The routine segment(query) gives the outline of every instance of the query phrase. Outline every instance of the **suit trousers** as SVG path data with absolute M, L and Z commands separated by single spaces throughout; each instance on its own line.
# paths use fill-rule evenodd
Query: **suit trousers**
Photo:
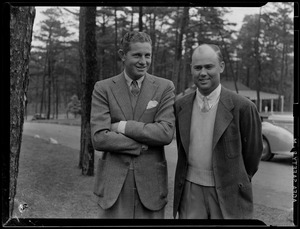
M 134 171 L 131 167 L 128 171 L 125 181 L 120 194 L 115 204 L 110 208 L 105 210 L 100 207 L 99 218 L 103 218 L 136 219 L 164 219 L 164 208 L 157 211 L 153 211 L 146 208 L 142 204 L 137 191 L 134 176 Z
M 222 213 L 220 208 L 216 191 L 214 187 L 204 186 L 196 184 L 186 180 L 185 185 L 180 203 L 179 210 L 179 219 L 223 219 Z

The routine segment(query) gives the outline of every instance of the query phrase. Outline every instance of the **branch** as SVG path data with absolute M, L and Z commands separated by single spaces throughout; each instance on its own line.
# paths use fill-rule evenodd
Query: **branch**
M 70 10 L 67 8 L 63 8 L 64 10 L 74 15 L 79 17 L 79 12 L 74 12 Z

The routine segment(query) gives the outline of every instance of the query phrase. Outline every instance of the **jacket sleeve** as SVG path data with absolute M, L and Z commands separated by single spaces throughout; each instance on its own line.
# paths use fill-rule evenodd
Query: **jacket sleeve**
M 251 105 L 246 108 L 243 112 L 241 116 L 241 130 L 242 146 L 243 158 L 246 170 L 250 179 L 251 179 L 258 169 L 258 167 L 261 157 L 263 148 L 262 137 L 262 129 L 261 120 L 258 112 L 255 105 L 251 103 Z
M 110 130 L 111 124 L 111 118 L 108 99 L 107 90 L 108 85 L 103 85 L 101 81 L 95 84 L 94 89 L 92 94 L 91 113 L 91 118 L 90 122 L 91 126 L 91 136 L 94 149 L 100 151 L 107 151 L 117 153 L 122 153 L 134 155 L 139 155 L 141 150 L 141 144 L 138 142 L 120 133 L 115 132 Z
M 174 106 L 173 108 L 175 98 L 174 91 L 175 88 L 173 83 L 170 80 L 169 83 L 166 87 L 164 91 L 153 123 L 145 123 L 132 120 L 127 121 L 125 129 L 125 135 L 141 143 L 151 146 L 161 146 L 169 144 L 172 141 L 175 129 L 175 123 Z

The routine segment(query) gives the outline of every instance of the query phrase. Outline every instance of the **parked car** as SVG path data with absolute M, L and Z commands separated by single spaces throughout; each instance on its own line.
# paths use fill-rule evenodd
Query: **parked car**
M 39 113 L 37 113 L 33 115 L 32 120 L 37 120 L 46 119 L 46 118 L 45 114 L 41 113 L 42 114 Z
M 262 155 L 261 160 L 266 161 L 267 161 L 271 160 L 274 156 L 275 155 L 288 155 L 292 156 L 291 148 L 292 149 L 293 148 L 293 144 L 294 140 L 293 133 L 286 128 L 281 127 L 278 123 L 281 122 L 285 122 L 289 121 L 289 125 L 293 125 L 293 119 L 286 118 L 282 119 L 283 118 L 275 115 L 271 115 L 266 119 L 262 122 L 263 145 L 263 151 Z M 276 122 L 273 121 L 276 120 Z

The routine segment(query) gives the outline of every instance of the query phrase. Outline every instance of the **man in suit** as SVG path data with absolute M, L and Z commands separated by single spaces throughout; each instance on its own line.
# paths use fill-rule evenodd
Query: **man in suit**
M 148 74 L 147 71 L 151 63 L 151 38 L 144 32 L 129 32 L 122 38 L 119 54 L 125 66 L 124 71 L 119 75 L 100 81 L 95 84 L 92 96 L 91 125 L 92 142 L 95 150 L 104 152 L 98 163 L 94 192 L 98 197 L 100 218 L 164 218 L 164 208 L 167 203 L 168 186 L 167 168 L 164 147 L 172 141 L 175 129 L 174 100 L 174 86 L 171 81 Z
M 178 211 L 179 219 L 232 219 L 251 218 L 253 210 L 253 200 L 251 179 L 257 171 L 263 148 L 260 116 L 253 102 L 221 86 L 220 81 L 220 74 L 224 71 L 225 65 L 219 47 L 211 44 L 204 44 L 197 47 L 192 56 L 191 71 L 197 90 L 183 97 L 175 102 L 176 134 L 178 153 L 178 159 L 175 177 L 174 206 L 173 215 L 175 219 Z

